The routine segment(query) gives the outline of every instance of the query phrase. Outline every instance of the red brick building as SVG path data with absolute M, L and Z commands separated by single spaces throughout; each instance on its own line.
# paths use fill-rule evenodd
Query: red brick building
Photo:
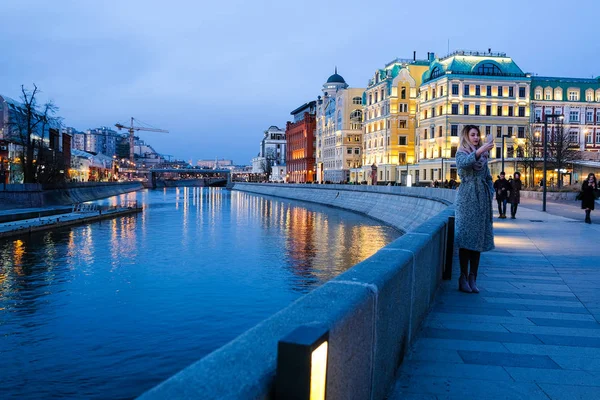
M 316 151 L 315 140 L 316 118 L 316 101 L 312 101 L 304 104 L 291 112 L 294 122 L 288 121 L 286 125 L 286 152 L 287 178 L 288 182 L 300 183 L 311 182 L 315 181 L 315 161 Z

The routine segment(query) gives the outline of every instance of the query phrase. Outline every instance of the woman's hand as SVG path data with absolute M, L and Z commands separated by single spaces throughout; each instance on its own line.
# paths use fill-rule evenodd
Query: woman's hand
M 493 149 L 494 145 L 493 140 L 492 142 L 488 141 L 486 141 L 476 152 L 476 156 L 479 157 L 483 154 L 483 153 L 488 152 L 492 149 Z

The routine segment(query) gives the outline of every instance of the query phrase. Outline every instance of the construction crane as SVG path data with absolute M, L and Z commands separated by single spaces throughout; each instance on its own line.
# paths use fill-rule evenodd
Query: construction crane
M 134 126 L 134 119 L 135 118 L 131 117 L 131 126 L 126 126 L 118 123 L 114 125 L 119 129 L 126 129 L 129 133 L 130 161 L 134 163 L 134 131 L 143 131 L 160 132 L 167 133 L 170 131 L 161 129 L 138 126 Z

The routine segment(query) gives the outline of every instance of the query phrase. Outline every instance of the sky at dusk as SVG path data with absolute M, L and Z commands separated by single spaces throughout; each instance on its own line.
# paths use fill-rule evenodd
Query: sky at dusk
M 33 82 L 43 91 L 41 101 L 52 99 L 60 109 L 65 125 L 81 130 L 127 121 L 132 116 L 155 127 L 168 129 L 171 133 L 140 132 L 140 137 L 153 145 L 158 152 L 186 160 L 225 158 L 240 164 L 249 164 L 258 151 L 263 132 L 272 124 L 284 128 L 292 110 L 321 94 L 322 85 L 336 67 L 351 87 L 364 87 L 376 70 L 395 58 L 411 58 L 415 49 L 419 58 L 425 58 L 428 51 L 444 55 L 455 50 L 488 50 L 506 52 L 524 71 L 546 76 L 591 77 L 600 76 L 600 44 L 597 17 L 600 11 L 598 0 L 442 1 L 293 1 L 232 0 L 228 1 L 148 0 L 0 0 L 0 94 L 19 99 L 21 83 L 31 88 Z

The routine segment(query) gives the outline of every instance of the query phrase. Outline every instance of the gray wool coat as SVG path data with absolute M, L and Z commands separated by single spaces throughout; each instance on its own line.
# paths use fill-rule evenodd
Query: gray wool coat
M 455 224 L 455 242 L 458 247 L 481 252 L 489 251 L 494 249 L 493 218 L 492 201 L 494 192 L 492 178 L 486 161 L 481 170 L 476 170 L 472 167 L 476 160 L 474 151 L 469 155 L 459 150 L 456 154 L 456 163 L 459 176 L 461 180 L 456 199 Z

